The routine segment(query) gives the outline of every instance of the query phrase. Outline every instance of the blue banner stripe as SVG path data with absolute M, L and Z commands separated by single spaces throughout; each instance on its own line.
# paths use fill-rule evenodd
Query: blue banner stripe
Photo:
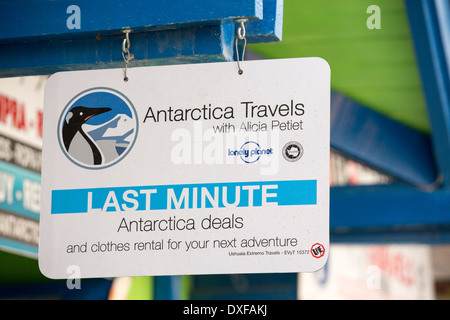
M 40 192 L 41 176 L 37 173 L 0 160 L 0 208 L 17 214 L 37 220 L 39 220 L 40 202 Z
M 290 205 L 315 205 L 317 201 L 317 180 L 292 180 L 288 181 L 269 181 L 220 183 L 147 186 L 59 190 L 52 190 L 51 214 L 116 212 L 175 209 L 212 208 L 237 207 L 257 207 L 269 205 L 285 206 Z
M 36 258 L 37 258 L 38 254 L 38 247 L 13 240 L 0 237 L 0 248 L 6 251 L 13 252 Z

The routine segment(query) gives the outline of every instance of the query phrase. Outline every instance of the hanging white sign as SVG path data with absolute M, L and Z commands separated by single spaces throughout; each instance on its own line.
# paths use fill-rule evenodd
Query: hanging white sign
M 57 73 L 48 80 L 45 93 L 39 263 L 42 273 L 51 278 L 67 278 L 75 265 L 81 277 L 95 277 L 194 274 L 289 272 L 314 271 L 324 266 L 328 253 L 329 231 L 329 178 L 330 68 L 324 60 L 316 58 L 254 61 L 242 62 L 243 74 L 239 75 L 234 62 L 135 68 L 127 69 L 128 81 L 124 81 L 122 70 L 116 69 Z

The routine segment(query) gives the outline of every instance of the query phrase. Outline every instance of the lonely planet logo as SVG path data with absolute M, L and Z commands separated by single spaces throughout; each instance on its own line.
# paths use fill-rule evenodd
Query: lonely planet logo
M 74 163 L 84 168 L 91 169 L 96 169 L 108 167 L 118 162 L 125 157 L 133 146 L 137 135 L 138 125 L 136 112 L 130 100 L 122 94 L 115 90 L 107 88 L 92 88 L 77 95 L 68 103 L 63 111 L 59 120 L 59 144 L 64 154 Z
M 248 163 L 254 163 L 258 161 L 262 155 L 269 155 L 273 154 L 273 148 L 262 149 L 258 143 L 253 141 L 248 141 L 243 144 L 239 150 L 234 150 L 228 149 L 228 156 L 238 156 L 243 162 Z

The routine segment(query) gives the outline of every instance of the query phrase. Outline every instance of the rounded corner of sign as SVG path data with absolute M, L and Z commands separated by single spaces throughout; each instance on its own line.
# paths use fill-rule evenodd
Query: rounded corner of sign
M 321 66 L 326 69 L 326 70 L 330 75 L 331 73 L 331 67 L 327 60 L 321 57 L 314 57 L 313 59 Z
M 324 256 L 320 259 L 321 264 L 313 270 L 313 272 L 317 272 L 323 269 L 327 263 L 328 261 L 329 256 L 328 252 L 325 252 Z
M 50 74 L 45 83 L 45 87 L 44 91 L 48 90 L 46 89 L 50 87 L 51 87 L 53 82 L 57 81 L 60 76 L 63 72 L 57 72 L 52 74 Z
M 41 274 L 50 279 L 54 280 L 61 279 L 53 275 L 51 271 L 47 269 L 48 265 L 42 261 L 43 260 L 39 258 L 38 261 L 38 266 L 41 273 Z

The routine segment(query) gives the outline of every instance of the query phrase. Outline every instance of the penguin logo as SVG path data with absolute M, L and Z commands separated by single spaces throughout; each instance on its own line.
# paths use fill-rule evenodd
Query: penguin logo
M 66 106 L 61 115 L 59 122 L 59 141 L 61 149 L 70 161 L 84 168 L 91 169 L 106 168 L 122 160 L 128 153 L 134 144 L 138 129 L 138 124 L 136 112 L 130 100 L 118 91 L 107 88 L 94 88 L 83 92 L 74 97 Z

